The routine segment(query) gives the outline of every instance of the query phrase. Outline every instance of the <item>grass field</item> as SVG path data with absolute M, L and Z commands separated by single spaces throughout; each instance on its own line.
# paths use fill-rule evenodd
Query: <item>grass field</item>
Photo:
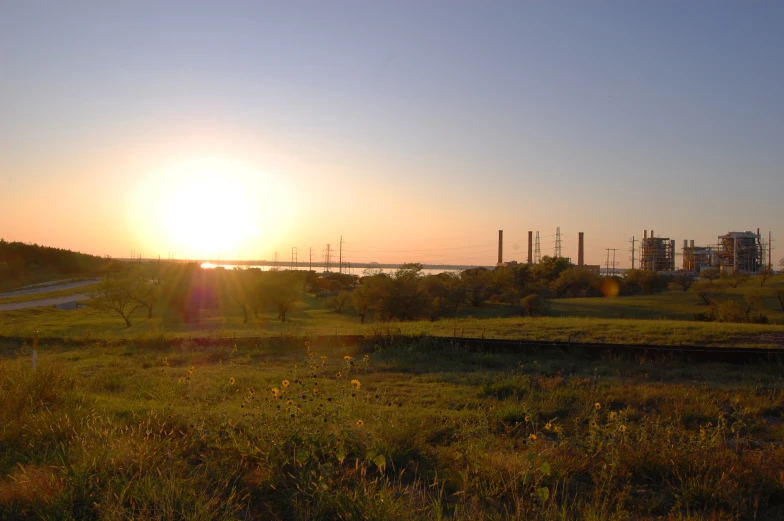
M 395 323 L 369 323 L 361 326 L 358 318 L 349 312 L 338 314 L 324 307 L 322 299 L 307 295 L 290 314 L 285 324 L 277 321 L 273 313 L 262 313 L 244 325 L 238 310 L 229 308 L 225 314 L 217 310 L 202 312 L 199 322 L 184 324 L 178 318 L 156 309 L 153 319 L 147 319 L 145 310 L 138 310 L 131 327 L 127 328 L 119 317 L 101 314 L 90 308 L 66 311 L 46 307 L 0 312 L 0 336 L 31 337 L 36 330 L 45 338 L 143 339 L 150 337 L 255 337 L 311 335 L 370 335 L 389 331 L 413 336 L 427 335 L 567 341 L 680 345 L 779 347 L 784 344 L 784 325 L 780 324 L 784 313 L 771 308 L 768 314 L 774 323 L 769 325 L 703 322 L 662 318 L 664 309 L 683 309 L 669 315 L 693 318 L 688 311 L 704 309 L 692 294 L 670 289 L 664 294 L 640 297 L 577 299 L 555 300 L 551 317 L 520 317 L 513 308 L 491 303 L 481 308 L 464 308 L 457 319 Z
M 223 345 L 141 348 L 131 342 L 120 345 L 41 346 L 38 371 L 30 368 L 30 348 L 0 343 L 0 465 L 0 518 L 85 519 L 598 519 L 781 519 L 784 514 L 784 369 L 778 365 L 691 365 L 676 361 L 598 360 L 542 352 L 528 355 L 473 352 L 419 338 L 388 342 L 381 337 L 362 349 L 326 342 L 310 346 L 301 341 L 283 343 L 272 339 Z

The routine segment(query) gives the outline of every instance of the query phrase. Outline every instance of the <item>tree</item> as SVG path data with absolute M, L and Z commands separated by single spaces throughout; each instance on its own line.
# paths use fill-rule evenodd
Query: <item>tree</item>
M 760 278 L 760 287 L 763 287 L 766 281 L 773 275 L 773 271 L 771 266 L 766 266 L 764 269 L 759 272 Z
M 729 273 L 725 272 L 721 273 L 721 278 L 726 281 L 729 286 L 734 289 L 739 287 L 739 286 L 750 278 L 749 274 L 743 271 L 735 270 Z
M 779 302 L 783 312 L 784 310 L 784 289 L 778 289 L 776 292 L 777 299 Z
M 707 280 L 708 281 L 698 281 L 693 284 L 691 288 L 695 295 L 703 301 L 706 305 L 710 305 L 714 301 L 718 291 L 711 281 Z
M 243 323 L 247 323 L 250 309 L 257 311 L 259 304 L 259 295 L 256 289 L 261 272 L 258 268 L 243 269 L 236 269 L 229 271 L 217 272 L 221 277 L 220 286 L 223 300 L 232 302 L 241 309 L 243 317 Z
M 556 297 L 569 296 L 586 296 L 598 287 L 599 283 L 598 276 L 586 269 L 581 267 L 572 267 L 561 272 L 558 278 L 549 285 L 555 291 Z
M 148 311 L 147 318 L 152 318 L 153 308 L 156 304 L 158 300 L 160 291 L 160 287 L 163 282 L 163 280 L 157 275 L 150 279 L 146 279 L 141 273 L 137 275 L 136 291 L 134 296 L 138 303 Z
M 716 268 L 708 268 L 701 271 L 700 274 L 701 277 L 711 283 L 715 280 L 719 279 L 720 275 L 721 275 L 720 271 Z
M 460 275 L 461 279 L 464 284 L 467 291 L 467 297 L 472 306 L 479 307 L 483 305 L 487 297 L 488 290 L 491 285 L 491 272 L 485 268 L 481 267 L 477 268 L 471 268 L 463 271 Z
M 684 292 L 687 292 L 695 281 L 693 275 L 689 272 L 684 272 L 676 275 L 673 280 L 676 284 L 682 288 Z
M 96 308 L 105 313 L 110 314 L 118 314 L 125 322 L 127 328 L 132 325 L 131 318 L 132 314 L 142 305 L 138 298 L 139 291 L 138 287 L 140 278 L 124 278 L 122 279 L 104 280 L 96 290 L 89 295 L 94 299 Z
M 758 313 L 764 308 L 764 304 L 761 295 L 757 293 L 753 293 L 745 295 L 744 300 L 745 305 L 744 310 L 745 315 L 748 321 L 752 321 L 752 313 Z
M 300 300 L 300 293 L 298 289 L 301 285 L 297 272 L 291 271 L 265 272 L 257 287 L 257 291 L 262 305 L 273 310 L 277 311 L 277 316 L 280 321 L 285 323 L 287 314 L 294 303 Z
M 341 314 L 344 307 L 349 301 L 351 298 L 351 293 L 347 291 L 340 291 L 334 296 L 330 297 L 325 301 L 325 305 L 334 309 L 336 313 Z

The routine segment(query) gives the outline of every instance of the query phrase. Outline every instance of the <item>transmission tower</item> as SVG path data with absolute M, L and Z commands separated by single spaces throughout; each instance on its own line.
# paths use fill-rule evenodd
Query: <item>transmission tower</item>
M 342 247 L 343 243 L 342 234 L 340 238 L 339 251 L 339 273 L 343 274 L 343 264 Z
M 631 244 L 630 250 L 631 254 L 631 265 L 632 269 L 635 269 L 635 237 L 633 236 L 629 241 Z
M 291 264 L 290 268 L 293 270 L 297 269 L 298 260 L 297 259 L 297 247 L 292 247 L 291 254 Z
M 612 268 L 612 276 L 616 275 L 615 274 L 615 268 L 617 265 L 615 258 L 617 249 L 606 248 L 607 253 L 606 270 L 606 275 L 610 275 L 610 268 Z M 610 262 L 610 251 L 614 252 L 613 253 L 612 258 L 612 262 Z
M 560 227 L 557 227 L 555 246 L 555 253 L 554 257 L 557 258 L 561 258 L 562 256 L 562 245 L 561 238 Z
M 539 233 L 537 230 L 535 240 L 534 262 L 536 264 L 540 263 L 541 258 L 540 245 L 540 240 Z
M 276 251 L 274 257 L 273 269 L 277 270 L 278 264 L 278 252 Z
M 330 271 L 331 261 L 331 245 L 327 243 L 326 248 L 324 254 L 324 264 L 325 272 L 329 272 Z

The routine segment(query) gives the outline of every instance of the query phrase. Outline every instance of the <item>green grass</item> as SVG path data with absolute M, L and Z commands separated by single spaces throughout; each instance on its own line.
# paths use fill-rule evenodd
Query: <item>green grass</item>
M 784 326 L 777 324 L 764 325 L 696 322 L 687 320 L 633 318 L 636 309 L 642 308 L 644 316 L 655 317 L 653 306 L 669 308 L 661 304 L 672 301 L 696 301 L 694 295 L 671 291 L 661 295 L 607 299 L 572 299 L 554 302 L 554 317 L 519 317 L 512 307 L 490 304 L 481 308 L 464 308 L 457 320 L 450 319 L 397 323 L 369 323 L 360 326 L 358 318 L 349 312 L 339 314 L 323 307 L 323 300 L 309 295 L 289 315 L 286 323 L 279 322 L 272 313 L 261 313 L 244 324 L 237 309 L 228 309 L 226 315 L 218 310 L 203 310 L 198 322 L 183 324 L 177 316 L 156 308 L 153 318 L 147 319 L 145 310 L 138 310 L 129 329 L 119 317 L 102 314 L 89 307 L 67 311 L 46 307 L 0 312 L 0 336 L 31 337 L 36 330 L 42 338 L 109 339 L 181 338 L 196 337 L 257 337 L 311 335 L 369 335 L 390 332 L 414 335 L 456 336 L 539 340 L 676 345 L 702 345 L 740 347 L 780 347 L 784 342 Z M 628 315 L 623 318 L 612 318 L 614 309 L 624 309 Z M 784 315 L 780 312 L 770 311 L 770 316 Z M 567 316 L 571 313 L 589 316 Z M 698 309 L 705 307 L 693 304 Z
M 41 346 L 38 371 L 30 369 L 30 347 L 0 343 L 0 513 L 0 518 L 115 519 L 532 519 L 781 519 L 784 514 L 784 369 L 779 365 L 692 365 L 670 359 L 656 362 L 618 359 L 597 360 L 541 351 L 529 354 L 474 352 L 420 338 L 387 342 L 380 338 L 360 348 L 324 340 L 309 347 L 303 341 L 253 340 L 226 346 L 184 344 L 178 347 L 140 347 L 132 341 L 113 345 Z

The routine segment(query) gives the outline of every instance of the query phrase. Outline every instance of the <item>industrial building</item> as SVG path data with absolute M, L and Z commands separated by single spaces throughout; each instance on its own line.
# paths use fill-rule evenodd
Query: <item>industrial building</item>
M 708 268 L 715 268 L 725 272 L 740 271 L 750 273 L 758 273 L 766 267 L 765 255 L 768 245 L 762 240 L 758 229 L 757 233 L 749 231 L 741 232 L 732 232 L 719 236 L 716 245 L 706 246 L 695 246 L 694 241 L 684 241 L 683 254 L 683 269 L 689 271 L 700 272 Z
M 698 273 L 707 268 L 711 268 L 715 266 L 715 252 L 713 246 L 695 246 L 695 240 L 688 241 L 684 238 L 683 251 L 683 260 L 682 269 L 686 271 L 690 271 Z
M 749 273 L 757 273 L 765 268 L 765 246 L 761 240 L 758 230 L 756 234 L 750 231 L 744 232 L 731 232 L 718 237 L 718 244 L 716 254 L 716 267 L 724 271 L 741 271 Z
M 643 238 L 640 242 L 640 258 L 639 265 L 641 270 L 658 272 L 663 271 L 675 271 L 675 241 L 668 238 L 654 236 L 654 230 L 650 230 L 650 238 L 648 235 L 648 230 L 644 230 L 644 234 Z

